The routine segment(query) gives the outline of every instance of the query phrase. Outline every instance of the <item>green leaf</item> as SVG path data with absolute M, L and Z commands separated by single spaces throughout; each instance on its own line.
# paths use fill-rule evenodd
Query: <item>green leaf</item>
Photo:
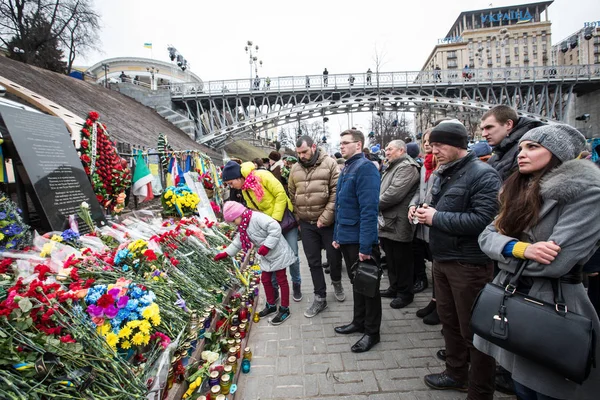
M 18 303 L 19 308 L 25 313 L 29 312 L 32 308 L 33 306 L 31 302 L 28 298 L 22 298 Z

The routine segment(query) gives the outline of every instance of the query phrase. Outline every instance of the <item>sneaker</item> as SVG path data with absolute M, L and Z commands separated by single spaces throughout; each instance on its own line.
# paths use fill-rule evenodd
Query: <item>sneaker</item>
M 304 316 L 308 318 L 311 318 L 315 316 L 322 311 L 327 308 L 327 303 L 325 298 L 317 295 L 314 296 L 313 302 L 309 308 L 304 312 Z
M 276 316 L 269 320 L 270 325 L 279 325 L 289 318 L 290 314 L 289 307 L 284 307 L 280 306 L 278 312 Z
M 295 302 L 299 302 L 302 300 L 303 296 L 301 290 L 301 284 L 299 283 L 293 283 L 293 299 Z
M 260 311 L 258 315 L 259 315 L 260 318 L 264 318 L 264 317 L 274 313 L 277 312 L 277 307 L 275 304 L 271 305 L 267 303 L 262 311 Z
M 337 301 L 342 302 L 345 300 L 345 294 L 343 289 L 342 282 L 340 281 L 334 282 L 336 281 L 332 281 L 332 284 L 334 288 L 334 294 Z

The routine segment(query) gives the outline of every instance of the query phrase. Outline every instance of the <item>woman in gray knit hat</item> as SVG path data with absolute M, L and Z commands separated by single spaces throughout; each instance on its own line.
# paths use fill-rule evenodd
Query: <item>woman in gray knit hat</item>
M 597 221 L 600 217 L 600 169 L 588 160 L 575 159 L 585 147 L 585 138 L 580 132 L 570 126 L 557 124 L 538 127 L 527 132 L 519 141 L 518 170 L 507 179 L 500 193 L 500 211 L 498 217 L 478 236 L 481 249 L 491 258 L 497 261 L 501 271 L 493 282 L 503 284 L 509 274 L 513 274 L 520 260 L 525 259 L 527 263 L 517 290 L 549 303 L 554 304 L 554 294 L 550 278 L 562 277 L 561 284 L 568 311 L 583 315 L 591 319 L 596 333 L 600 333 L 600 322 L 582 284 L 582 266 L 594 253 L 600 240 L 600 225 L 591 224 L 582 230 L 581 221 Z M 494 358 L 512 374 L 519 399 L 597 399 L 600 392 L 600 369 L 594 367 L 589 377 L 581 386 L 566 379 L 549 368 L 501 348 L 475 335 L 474 346 Z M 557 348 L 555 352 L 559 354 L 566 349 Z M 600 353 L 596 350 L 596 360 L 600 359 Z

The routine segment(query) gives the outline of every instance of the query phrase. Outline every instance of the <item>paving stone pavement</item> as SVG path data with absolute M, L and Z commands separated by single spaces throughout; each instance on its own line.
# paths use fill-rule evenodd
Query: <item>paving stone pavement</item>
M 390 299 L 383 299 L 383 313 L 381 331 L 381 342 L 366 353 L 357 354 L 350 352 L 350 347 L 360 338 L 360 334 L 339 335 L 334 332 L 334 327 L 352 321 L 352 297 L 351 286 L 344 267 L 342 278 L 346 299 L 343 303 L 336 301 L 330 281 L 330 277 L 326 274 L 328 308 L 313 318 L 307 318 L 302 315 L 312 300 L 313 289 L 309 268 L 300 242 L 301 269 L 303 298 L 302 302 L 295 302 L 290 298 L 291 317 L 280 326 L 271 326 L 268 322 L 268 317 L 253 325 L 248 343 L 253 353 L 250 373 L 239 376 L 236 400 L 334 399 L 345 400 L 452 400 L 465 399 L 467 394 L 454 391 L 440 391 L 430 390 L 423 381 L 424 374 L 443 372 L 444 364 L 436 358 L 435 353 L 445 345 L 440 331 L 441 326 L 426 326 L 415 314 L 418 309 L 427 305 L 431 297 L 431 288 L 415 296 L 415 301 L 405 309 L 396 310 L 389 307 Z M 515 398 L 496 392 L 495 399 L 510 400 Z M 258 309 L 263 309 L 265 301 L 262 286 Z M 384 272 L 381 288 L 388 288 L 388 280 Z

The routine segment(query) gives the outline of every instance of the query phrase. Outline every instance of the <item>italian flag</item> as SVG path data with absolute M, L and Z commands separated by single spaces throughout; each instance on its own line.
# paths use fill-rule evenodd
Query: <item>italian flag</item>
M 152 190 L 152 182 L 154 178 L 145 162 L 145 161 L 141 153 L 139 153 L 136 158 L 136 163 L 133 178 L 132 191 L 133 195 L 137 196 L 139 202 L 142 202 L 152 200 L 154 198 Z

